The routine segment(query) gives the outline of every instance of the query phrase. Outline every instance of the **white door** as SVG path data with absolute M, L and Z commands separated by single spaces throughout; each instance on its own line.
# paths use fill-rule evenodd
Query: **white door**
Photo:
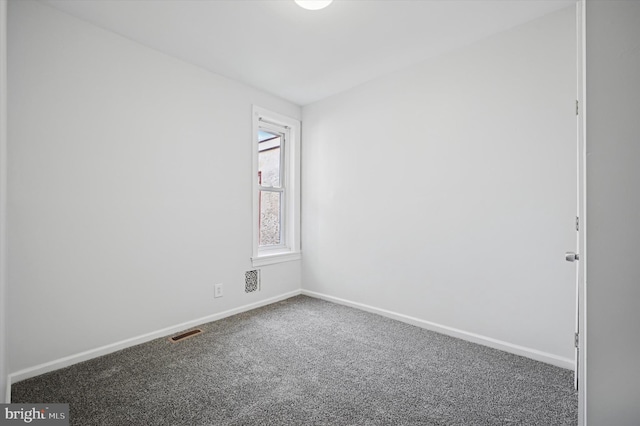
M 574 338 L 575 350 L 574 379 L 574 385 L 577 391 L 580 384 L 582 365 L 585 355 L 580 351 L 584 346 L 584 325 L 583 318 L 585 271 L 586 254 L 585 249 L 586 222 L 585 207 L 585 137 L 584 126 L 585 122 L 584 77 L 584 0 L 577 0 L 576 14 L 577 42 L 577 62 L 576 66 L 577 74 L 576 118 L 577 134 L 576 148 L 577 174 L 576 184 L 577 195 L 576 218 L 576 252 L 566 252 L 566 260 L 575 263 L 576 272 L 575 295 L 575 334 Z

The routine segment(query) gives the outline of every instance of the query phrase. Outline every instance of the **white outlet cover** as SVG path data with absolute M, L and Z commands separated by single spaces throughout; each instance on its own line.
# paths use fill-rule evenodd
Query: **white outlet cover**
M 214 298 L 218 298 L 223 296 L 223 284 L 216 284 L 214 288 Z

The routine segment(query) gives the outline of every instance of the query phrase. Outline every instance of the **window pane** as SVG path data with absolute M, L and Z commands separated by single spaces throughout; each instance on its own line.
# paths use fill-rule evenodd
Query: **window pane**
M 281 192 L 260 191 L 260 209 L 259 246 L 279 245 L 281 242 L 280 228 L 281 228 Z
M 260 185 L 270 187 L 281 187 L 280 177 L 281 143 L 282 138 L 281 135 L 274 134 L 261 130 L 259 134 L 259 151 L 258 155 L 259 169 L 259 181 Z

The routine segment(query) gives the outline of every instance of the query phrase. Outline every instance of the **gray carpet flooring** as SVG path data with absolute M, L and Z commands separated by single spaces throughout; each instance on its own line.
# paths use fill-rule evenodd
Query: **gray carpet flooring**
M 70 403 L 72 425 L 88 426 L 129 425 L 409 425 L 577 425 L 577 396 L 573 389 L 570 371 L 450 337 L 358 310 L 303 296 L 298 296 L 266 307 L 203 325 L 203 333 L 178 343 L 159 339 L 14 384 L 12 390 L 12 402 Z

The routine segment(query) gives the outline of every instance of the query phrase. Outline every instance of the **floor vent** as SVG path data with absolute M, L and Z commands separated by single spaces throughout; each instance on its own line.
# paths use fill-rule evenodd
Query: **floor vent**
M 178 342 L 188 338 L 196 335 L 202 333 L 202 329 L 195 329 L 180 334 L 172 337 L 169 340 L 172 342 Z
M 246 271 L 245 276 L 245 292 L 248 293 L 258 291 L 260 288 L 260 277 L 259 270 L 252 270 L 250 271 Z

